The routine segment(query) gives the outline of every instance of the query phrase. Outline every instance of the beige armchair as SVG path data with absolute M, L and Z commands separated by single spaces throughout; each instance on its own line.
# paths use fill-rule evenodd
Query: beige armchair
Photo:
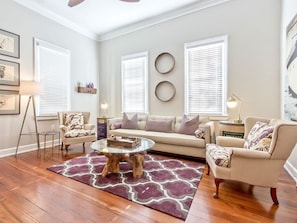
M 297 142 L 297 123 L 289 121 L 254 117 L 247 117 L 244 122 L 245 124 L 245 134 L 243 139 L 230 137 L 218 136 L 217 139 L 216 144 L 208 144 L 206 147 L 206 160 L 208 167 L 208 174 L 211 169 L 215 179 L 216 190 L 214 194 L 215 199 L 219 197 L 219 185 L 225 180 L 231 180 L 243 182 L 251 185 L 258 186 L 269 187 L 271 196 L 273 201 L 277 206 L 278 202 L 276 191 L 279 174 L 284 164 Z
M 63 149 L 63 145 L 65 145 L 66 153 L 67 155 L 68 151 L 68 147 L 72 144 L 84 143 L 83 144 L 83 150 L 85 153 L 85 142 L 91 142 L 96 141 L 96 139 L 95 124 L 89 124 L 89 122 L 90 112 L 80 112 L 68 111 L 66 112 L 58 112 L 58 116 L 60 132 L 62 142 L 61 149 Z

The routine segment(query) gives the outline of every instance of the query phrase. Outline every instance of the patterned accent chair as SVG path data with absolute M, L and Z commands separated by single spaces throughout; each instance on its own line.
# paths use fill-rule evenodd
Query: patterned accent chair
M 83 150 L 85 153 L 85 142 L 91 142 L 96 141 L 96 139 L 95 124 L 89 124 L 89 122 L 90 112 L 79 112 L 70 111 L 66 112 L 58 112 L 58 118 L 59 122 L 60 134 L 62 142 L 61 148 L 63 151 L 63 145 L 65 145 L 66 153 L 67 155 L 68 153 L 68 148 L 70 144 L 74 144 L 83 143 Z
M 208 168 L 208 176 L 211 169 L 215 180 L 216 190 L 213 196 L 218 199 L 219 193 L 219 185 L 225 180 L 230 180 L 243 182 L 255 186 L 269 187 L 272 200 L 277 206 L 279 203 L 277 197 L 276 191 L 279 174 L 282 169 L 284 164 L 292 151 L 297 141 L 297 122 L 288 121 L 276 119 L 270 119 L 255 117 L 246 117 L 244 122 L 245 124 L 245 134 L 243 139 L 230 137 L 220 136 L 217 137 L 216 144 L 208 144 L 206 147 L 206 160 Z

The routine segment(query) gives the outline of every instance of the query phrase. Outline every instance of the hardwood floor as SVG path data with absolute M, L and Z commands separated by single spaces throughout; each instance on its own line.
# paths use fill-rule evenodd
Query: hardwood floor
M 51 149 L 47 149 L 45 160 L 41 149 L 41 158 L 37 158 L 37 151 L 21 154 L 16 157 L 12 156 L 0 159 L 0 222 L 7 222 L 11 223 L 18 222 L 87 222 L 150 223 L 154 222 L 175 223 L 184 222 L 173 217 L 94 188 L 46 170 L 47 167 L 82 154 L 82 146 L 69 146 L 69 156 L 63 157 L 59 149 L 55 147 L 53 157 L 51 155 Z M 204 223 L 213 222 L 217 223 L 234 222 L 259 222 L 263 223 L 274 222 L 297 223 L 297 189 L 295 183 L 283 169 L 279 180 L 278 197 L 280 205 L 276 207 L 271 200 L 269 188 L 251 187 L 247 185 L 235 182 L 225 182 L 221 184 L 220 193 L 220 199 L 214 199 L 212 195 L 215 189 L 213 177 L 204 173 L 202 180 L 199 185 L 189 213 L 186 222 Z M 92 151 L 87 144 L 86 149 L 88 153 Z

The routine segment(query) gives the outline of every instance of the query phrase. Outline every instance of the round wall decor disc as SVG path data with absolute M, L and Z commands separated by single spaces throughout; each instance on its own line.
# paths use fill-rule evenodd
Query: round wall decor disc
M 155 95 L 160 101 L 167 102 L 173 99 L 175 95 L 176 91 L 176 90 L 174 86 L 171 82 L 167 81 L 162 81 L 157 84 L 155 90 Z
M 155 67 L 158 72 L 162 74 L 164 74 L 168 73 L 173 70 L 173 69 L 175 65 L 175 60 L 173 56 L 169 53 L 166 52 L 159 54 L 155 61 Z

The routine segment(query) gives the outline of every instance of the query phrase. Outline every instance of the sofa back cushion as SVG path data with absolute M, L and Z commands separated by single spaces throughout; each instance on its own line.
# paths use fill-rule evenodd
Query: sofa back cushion
M 171 121 L 171 129 L 173 133 L 175 122 L 175 116 L 171 116 L 159 115 L 148 115 L 147 120 L 147 121 L 151 120 L 160 121 Z

